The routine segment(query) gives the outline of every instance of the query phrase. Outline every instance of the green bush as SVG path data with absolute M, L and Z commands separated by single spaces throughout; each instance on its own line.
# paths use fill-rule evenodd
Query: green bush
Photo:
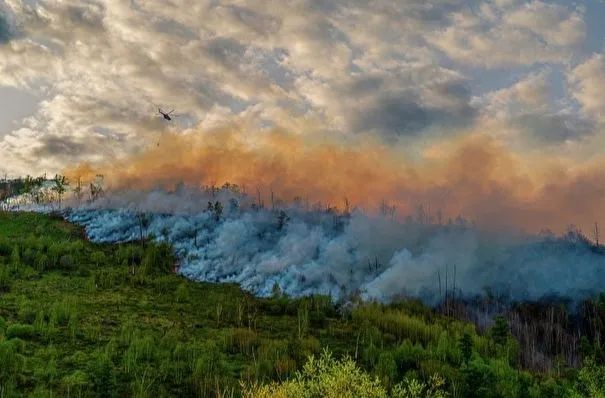
M 19 311 L 19 320 L 24 323 L 29 324 L 33 324 L 36 319 L 36 317 L 38 310 L 36 306 L 33 302 L 27 301 L 23 301 L 20 306 Z
M 242 393 L 245 398 L 293 397 L 316 397 L 337 398 L 349 396 L 354 397 L 381 398 L 387 396 L 387 392 L 377 379 L 373 379 L 366 373 L 358 368 L 350 358 L 346 357 L 341 360 L 336 360 L 328 350 L 324 350 L 319 359 L 311 357 L 304 366 L 302 372 L 297 373 L 294 378 L 280 383 L 272 383 L 267 385 L 251 384 L 242 383 Z
M 17 338 L 21 338 L 26 340 L 34 338 L 36 335 L 34 327 L 32 325 L 20 324 L 10 324 L 6 330 L 6 335 L 8 339 Z
M 52 324 L 60 326 L 66 326 L 72 317 L 77 315 L 76 301 L 72 298 L 65 298 L 60 301 L 53 304 L 51 308 L 51 312 L 50 317 Z
M 181 303 L 187 302 L 189 299 L 189 290 L 186 283 L 182 282 L 178 286 L 175 293 L 175 298 L 176 302 Z
M 96 251 L 93 251 L 90 257 L 90 261 L 94 266 L 99 267 L 103 266 L 107 262 L 106 258 L 105 253 L 99 250 L 94 250 Z
M 113 363 L 109 357 L 102 353 L 98 352 L 93 358 L 89 365 L 86 373 L 88 374 L 88 381 L 90 382 L 92 389 L 96 394 L 97 397 L 108 398 L 113 398 L 119 396 L 118 389 L 118 385 L 117 372 L 115 371 Z
M 147 246 L 141 266 L 144 274 L 149 276 L 167 274 L 171 273 L 173 265 L 176 259 L 175 258 L 171 248 L 167 243 L 160 243 Z
M 175 285 L 179 281 L 172 275 L 164 275 L 166 276 L 161 276 L 154 278 L 153 283 L 154 288 L 159 292 L 157 293 L 165 294 L 175 292 Z
M 9 266 L 0 264 L 0 293 L 10 291 L 13 279 L 10 274 Z

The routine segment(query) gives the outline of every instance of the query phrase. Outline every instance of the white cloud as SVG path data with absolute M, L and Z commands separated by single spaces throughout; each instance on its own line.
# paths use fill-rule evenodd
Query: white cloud
M 571 94 L 581 105 L 583 110 L 588 114 L 594 117 L 601 123 L 605 123 L 605 98 L 603 94 L 605 91 L 605 56 L 602 54 L 595 54 L 569 72 L 568 78 L 571 86 Z
M 452 58 L 460 62 L 487 67 L 496 67 L 520 65 L 531 65 L 542 62 L 557 63 L 564 63 L 568 62 L 579 44 L 585 38 L 586 29 L 582 7 L 571 11 L 565 6 L 550 4 L 540 1 L 524 2 L 520 3 L 496 1 L 497 2 L 486 2 L 477 10 L 470 6 L 449 16 L 450 24 L 445 28 L 431 34 L 429 40 Z
M 552 74 L 552 69 L 546 69 L 530 74 L 519 80 L 509 87 L 493 91 L 484 96 L 473 99 L 472 104 L 482 110 L 482 117 L 497 120 L 501 125 L 500 132 L 506 131 L 507 136 L 501 137 L 514 144 L 522 143 L 527 146 L 549 149 L 556 147 L 562 150 L 566 150 L 572 142 L 578 142 L 593 135 L 595 131 L 595 127 L 591 120 L 573 111 L 569 100 L 553 101 L 553 89 L 551 80 L 558 77 Z

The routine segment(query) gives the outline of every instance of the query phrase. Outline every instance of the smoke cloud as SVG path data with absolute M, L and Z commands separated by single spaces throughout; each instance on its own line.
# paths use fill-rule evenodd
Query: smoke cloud
M 148 212 L 151 220 L 146 233 L 171 243 L 180 259 L 180 273 L 188 278 L 199 281 L 238 283 L 246 290 L 261 296 L 269 296 L 276 282 L 287 295 L 298 296 L 319 293 L 328 294 L 337 299 L 358 291 L 365 299 L 389 300 L 398 295 L 418 297 L 432 304 L 443 297 L 448 277 L 450 293 L 454 287 L 460 296 L 484 295 L 486 288 L 515 300 L 532 300 L 554 295 L 577 299 L 599 292 L 605 279 L 605 256 L 594 251 L 592 247 L 573 233 L 562 239 L 551 236 L 525 235 L 481 230 L 460 219 L 447 225 L 427 224 L 359 213 L 341 214 L 292 206 L 279 210 L 253 208 L 254 200 L 234 190 L 206 191 L 182 186 L 172 192 L 159 189 L 108 195 L 92 203 L 71 209 L 66 219 L 84 226 L 90 239 L 97 242 L 120 242 L 138 239 L 141 233 L 137 212 Z M 214 211 L 204 210 L 208 203 L 223 203 L 223 212 L 217 221 Z
M 368 138 L 360 138 L 347 144 L 339 143 L 311 134 L 301 135 L 279 130 L 269 133 L 247 134 L 235 128 L 210 131 L 191 130 L 181 134 L 167 134 L 158 138 L 158 143 L 134 156 L 108 164 L 82 164 L 64 171 L 74 181 L 77 177 L 88 181 L 96 174 L 103 174 L 112 192 L 161 187 L 171 190 L 180 182 L 193 186 L 221 186 L 226 183 L 236 184 L 250 196 L 258 197 L 266 203 L 275 202 L 293 203 L 294 198 L 343 209 L 346 203 L 371 213 L 385 203 L 400 217 L 410 214 L 417 218 L 420 204 L 424 215 L 436 222 L 461 215 L 483 227 L 494 229 L 512 228 L 535 232 L 546 229 L 562 233 L 571 223 L 589 231 L 605 212 L 605 202 L 600 199 L 605 192 L 605 178 L 600 171 L 600 164 L 572 168 L 566 161 L 539 155 L 523 156 L 512 152 L 487 135 L 473 132 L 462 134 L 414 154 L 398 145 L 390 147 Z
M 605 202 L 600 201 L 605 185 L 597 164 L 570 167 L 564 160 L 514 153 L 484 134 L 470 130 L 414 154 L 397 145 L 388 146 L 366 137 L 343 145 L 312 134 L 300 135 L 281 130 L 244 135 L 237 127 L 206 131 L 193 130 L 158 137 L 158 143 L 130 158 L 110 164 L 82 164 L 65 171 L 69 178 L 89 180 L 102 173 L 109 188 L 105 197 L 83 206 L 73 206 L 67 219 L 84 226 L 92 241 L 117 242 L 138 239 L 141 232 L 137 215 L 144 211 L 152 216 L 147 233 L 173 244 L 181 262 L 180 274 L 197 281 L 234 282 L 257 295 L 270 295 L 275 283 L 290 296 L 323 293 L 339 299 L 357 291 L 366 299 L 390 300 L 399 295 L 419 297 L 431 304 L 440 300 L 447 289 L 467 297 L 484 294 L 487 289 L 515 300 L 533 300 L 554 295 L 578 299 L 599 292 L 605 279 L 605 257 L 577 232 L 560 239 L 547 230 L 562 233 L 571 223 L 589 229 L 605 210 Z M 222 203 L 222 214 L 217 219 L 214 203 Z

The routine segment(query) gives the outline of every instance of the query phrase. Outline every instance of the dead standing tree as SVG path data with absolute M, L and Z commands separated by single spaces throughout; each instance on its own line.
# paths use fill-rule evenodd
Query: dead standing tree
M 57 174 L 53 180 L 55 184 L 52 189 L 56 192 L 58 196 L 58 200 L 59 210 L 61 209 L 61 204 L 63 195 L 66 191 L 69 184 L 69 183 L 68 179 L 64 176 L 60 175 Z
M 74 197 L 79 205 L 81 202 L 83 194 L 82 192 L 83 190 L 82 183 L 82 179 L 79 177 L 77 181 L 77 184 L 73 191 L 74 195 Z
M 140 241 L 143 242 L 146 234 L 147 229 L 150 225 L 151 224 L 151 220 L 149 216 L 146 213 L 142 212 L 138 212 L 137 214 L 137 218 L 139 222 L 140 236 Z

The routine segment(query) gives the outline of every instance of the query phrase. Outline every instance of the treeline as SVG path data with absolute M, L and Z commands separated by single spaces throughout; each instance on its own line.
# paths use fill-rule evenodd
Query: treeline
M 88 187 L 84 186 L 80 178 L 75 181 L 71 181 L 64 175 L 57 174 L 53 177 L 49 178 L 45 175 L 43 176 L 33 177 L 29 175 L 22 177 L 11 179 L 5 178 L 0 181 L 0 202 L 15 197 L 23 196 L 27 197 L 31 203 L 40 204 L 46 204 L 56 202 L 60 204 L 66 193 L 71 192 L 75 200 L 80 201 L 85 198 L 85 190 L 88 190 L 88 200 L 92 201 L 103 195 L 103 187 L 97 182 L 91 182 Z M 47 185 L 47 189 L 43 188 Z

